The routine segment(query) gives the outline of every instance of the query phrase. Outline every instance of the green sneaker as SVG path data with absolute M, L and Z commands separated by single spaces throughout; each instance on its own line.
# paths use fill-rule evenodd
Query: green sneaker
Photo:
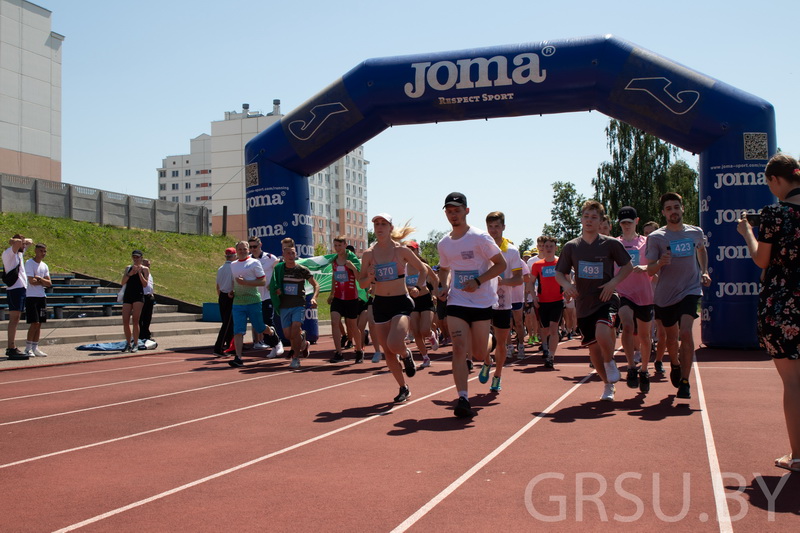
M 491 371 L 491 365 L 488 365 L 484 363 L 481 368 L 479 376 L 479 382 L 483 384 L 487 383 L 489 379 L 490 369 Z
M 490 391 L 494 391 L 497 392 L 501 391 L 501 378 L 496 376 L 492 378 L 492 383 L 490 387 Z

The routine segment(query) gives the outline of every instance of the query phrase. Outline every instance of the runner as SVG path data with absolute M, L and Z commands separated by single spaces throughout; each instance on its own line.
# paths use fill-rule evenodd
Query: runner
M 516 358 L 521 361 L 525 356 L 525 337 L 526 333 L 525 322 L 525 312 L 524 308 L 526 297 L 526 283 L 530 281 L 530 269 L 523 257 L 520 261 L 522 266 L 522 282 L 518 285 L 511 286 L 512 300 L 512 328 L 516 338 Z M 510 350 L 508 355 L 511 355 Z
M 466 218 L 469 211 L 466 198 L 462 193 L 454 192 L 446 196 L 443 209 L 453 230 L 438 242 L 440 261 L 438 276 L 441 286 L 439 298 L 447 301 L 447 319 L 453 345 L 452 369 L 454 382 L 459 396 L 455 408 L 455 416 L 469 419 L 477 414 L 471 407 L 468 396 L 468 381 L 467 352 L 471 352 L 475 360 L 484 361 L 488 353 L 492 306 L 497 303 L 497 283 L 494 279 L 506 269 L 506 263 L 499 248 L 487 233 L 467 225 Z
M 407 225 L 395 230 L 391 215 L 382 212 L 372 218 L 376 242 L 364 252 L 360 282 L 363 289 L 374 282 L 373 305 L 374 327 L 372 337 L 383 348 L 389 369 L 399 386 L 399 394 L 394 398 L 394 402 L 405 402 L 410 396 L 410 390 L 406 383 L 400 366 L 399 357 L 403 356 L 403 365 L 406 375 L 410 378 L 414 376 L 416 371 L 412 353 L 405 345 L 405 339 L 409 330 L 410 316 L 414 309 L 414 302 L 408 292 L 404 277 L 409 265 L 419 272 L 425 271 L 425 266 L 411 250 L 398 243 L 415 230 Z M 423 279 L 417 284 L 425 284 Z
M 335 354 L 330 360 L 331 364 L 346 360 L 341 352 L 342 334 L 340 325 L 343 317 L 344 319 L 348 338 L 353 341 L 355 348 L 355 363 L 363 363 L 363 345 L 364 339 L 363 330 L 359 329 L 358 320 L 362 307 L 362 302 L 359 297 L 356 280 L 360 275 L 359 269 L 350 259 L 345 235 L 341 235 L 333 239 L 334 251 L 338 254 L 331 262 L 333 269 L 333 285 L 328 300 L 330 307 L 332 330 Z
M 262 302 L 258 287 L 263 286 L 267 283 L 265 274 L 260 261 L 251 257 L 248 242 L 241 240 L 236 245 L 237 260 L 231 263 L 230 269 L 233 280 L 233 298 L 231 314 L 233 321 L 235 352 L 235 358 L 228 364 L 233 367 L 244 367 L 241 357 L 243 348 L 243 338 L 247 331 L 247 323 L 248 319 L 254 329 L 272 342 L 277 344 L 277 335 L 274 329 L 264 323 L 262 312 Z
M 292 238 L 282 239 L 283 256 L 284 262 L 275 265 L 269 287 L 273 304 L 279 312 L 284 336 L 290 340 L 292 349 L 291 369 L 300 369 L 300 357 L 308 357 L 309 351 L 309 343 L 305 338 L 305 332 L 301 329 L 305 318 L 306 301 L 305 282 L 309 283 L 313 289 L 313 294 L 310 300 L 311 307 L 316 309 L 319 290 L 319 285 L 308 268 L 297 263 L 297 253 Z
M 423 263 L 425 268 L 423 272 L 418 272 L 410 265 L 405 278 L 409 293 L 414 301 L 414 310 L 410 316 L 410 328 L 419 352 L 423 359 L 420 369 L 429 367 L 431 363 L 426 346 L 426 339 L 431 343 L 431 350 L 439 350 L 438 338 L 431 334 L 431 329 L 434 312 L 434 305 L 431 290 L 439 281 L 431 268 L 420 255 L 418 242 L 412 240 L 404 243 Z
M 651 340 L 651 360 L 653 361 L 655 373 L 664 374 L 663 363 L 663 359 L 666 349 L 666 333 L 663 326 L 660 322 L 653 320 Z M 659 228 L 659 224 L 654 221 L 649 221 L 643 225 L 643 234 L 646 238 L 654 231 Z M 654 290 L 658 280 L 658 275 L 656 274 L 651 276 L 651 284 Z
M 252 237 L 248 239 L 248 245 L 251 257 L 260 261 L 264 272 L 266 281 L 265 285 L 257 287 L 261 298 L 262 316 L 264 323 L 272 329 L 274 329 L 274 309 L 269 288 L 269 282 L 271 279 L 274 267 L 279 261 L 277 256 L 262 250 L 262 243 L 258 237 Z M 271 348 L 270 352 L 267 356 L 268 359 L 276 358 L 284 353 L 284 348 L 279 336 L 277 339 L 277 344 L 271 345 L 265 342 L 263 335 L 253 327 L 253 349 L 258 350 Z
M 575 297 L 579 327 L 583 336 L 582 346 L 588 346 L 592 364 L 605 385 L 600 400 L 613 401 L 615 390 L 614 383 L 619 380 L 619 372 L 612 358 L 615 342 L 614 323 L 619 303 L 615 288 L 633 269 L 629 255 L 618 240 L 599 234 L 600 225 L 606 212 L 598 201 L 588 200 L 582 205 L 582 236 L 565 243 L 556 266 L 556 279 L 562 287 L 566 297 Z M 572 269 L 576 272 L 575 285 L 568 277 Z M 614 276 L 614 263 L 622 267 Z
M 659 280 L 654 292 L 655 318 L 666 330 L 666 348 L 670 355 L 671 367 L 670 380 L 677 389 L 677 397 L 683 399 L 691 398 L 689 379 L 694 355 L 693 323 L 698 316 L 697 309 L 703 287 L 710 286 L 711 280 L 708 270 L 708 260 L 704 234 L 701 228 L 683 224 L 684 211 L 682 198 L 678 193 L 668 192 L 660 198 L 661 210 L 668 224 L 649 234 L 646 254 L 648 261 L 648 274 L 659 273 Z
M 617 286 L 617 291 L 620 297 L 620 308 L 618 314 L 622 327 L 622 344 L 627 361 L 627 376 L 626 381 L 629 388 L 638 388 L 643 393 L 649 393 L 650 383 L 648 368 L 651 351 L 651 334 L 653 319 L 653 290 L 650 278 L 647 274 L 647 268 L 644 256 L 646 249 L 647 237 L 637 234 L 636 229 L 639 219 L 636 210 L 628 205 L 619 210 L 618 221 L 623 233 L 619 238 L 631 257 L 634 272 Z M 642 359 L 641 370 L 636 367 L 635 354 L 637 347 L 641 354 Z
M 543 258 L 533 264 L 531 271 L 531 277 L 537 284 L 537 289 L 533 296 L 533 305 L 538 309 L 540 317 L 543 353 L 545 359 L 544 368 L 554 368 L 554 357 L 560 339 L 559 332 L 559 326 L 564 308 L 563 290 L 556 279 L 556 273 L 555 268 L 558 261 L 556 254 L 556 238 L 544 235 L 542 243 L 539 247 Z
M 507 342 L 509 338 L 513 308 L 513 288 L 522 286 L 523 266 L 519 251 L 509 240 L 503 237 L 505 226 L 504 214 L 498 210 L 488 214 L 486 218 L 487 231 L 501 251 L 506 263 L 506 268 L 497 281 L 497 302 L 492 309 L 492 327 L 496 343 L 495 353 L 496 363 L 495 371 L 489 391 L 497 392 L 501 390 L 502 371 L 507 355 Z M 487 353 L 479 375 L 479 381 L 487 384 L 491 368 L 492 361 L 490 353 Z M 524 343 L 518 353 L 524 354 Z

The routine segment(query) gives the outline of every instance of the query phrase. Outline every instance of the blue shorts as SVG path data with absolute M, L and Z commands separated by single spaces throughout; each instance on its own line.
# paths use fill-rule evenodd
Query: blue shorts
M 233 331 L 235 335 L 241 334 L 244 335 L 247 331 L 247 323 L 248 317 L 254 330 L 259 333 L 266 331 L 266 326 L 263 320 L 262 311 L 262 304 L 259 302 L 254 304 L 242 305 L 232 305 L 232 314 L 234 327 Z
M 292 323 L 296 322 L 303 323 L 305 316 L 305 307 L 299 306 L 298 307 L 284 308 L 280 309 L 281 324 L 284 331 L 291 327 Z
M 21 312 L 25 310 L 26 294 L 27 290 L 23 287 L 15 289 L 7 290 L 8 308 L 9 311 L 19 311 Z

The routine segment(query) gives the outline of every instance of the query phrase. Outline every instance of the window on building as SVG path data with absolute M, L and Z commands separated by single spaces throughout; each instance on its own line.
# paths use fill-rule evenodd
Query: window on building
M 171 200 L 173 202 L 178 203 L 179 201 L 179 197 L 177 196 L 173 196 Z
M 184 184 L 184 188 L 187 189 L 191 189 L 191 183 L 187 182 Z
M 190 169 L 186 169 L 185 172 L 185 176 L 191 176 L 191 171 Z
M 350 218 L 350 212 L 348 212 L 350 211 L 346 212 L 346 218 L 349 222 Z
M 172 173 L 172 177 L 178 177 L 179 175 L 179 171 L 175 170 L 173 170 Z
M 163 184 L 163 183 L 159 185 L 159 190 L 162 191 L 166 190 L 166 184 Z
M 163 178 L 166 177 L 166 171 L 162 170 L 158 173 L 159 178 Z
M 166 196 L 159 196 L 159 200 L 166 201 Z
M 191 196 L 189 195 L 185 195 L 185 200 L 183 200 L 187 203 L 191 202 Z
M 171 186 L 171 190 L 178 190 L 179 188 L 179 184 L 177 183 L 172 183 Z

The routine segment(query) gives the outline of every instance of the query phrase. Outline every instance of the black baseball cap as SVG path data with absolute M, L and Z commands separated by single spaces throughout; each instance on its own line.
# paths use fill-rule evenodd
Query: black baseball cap
M 460 206 L 467 207 L 467 200 L 465 195 L 459 192 L 452 192 L 446 196 L 443 208 L 449 206 Z
M 627 221 L 634 222 L 638 216 L 636 211 L 634 207 L 628 206 L 622 207 L 619 212 L 617 218 L 618 222 L 622 222 Z

